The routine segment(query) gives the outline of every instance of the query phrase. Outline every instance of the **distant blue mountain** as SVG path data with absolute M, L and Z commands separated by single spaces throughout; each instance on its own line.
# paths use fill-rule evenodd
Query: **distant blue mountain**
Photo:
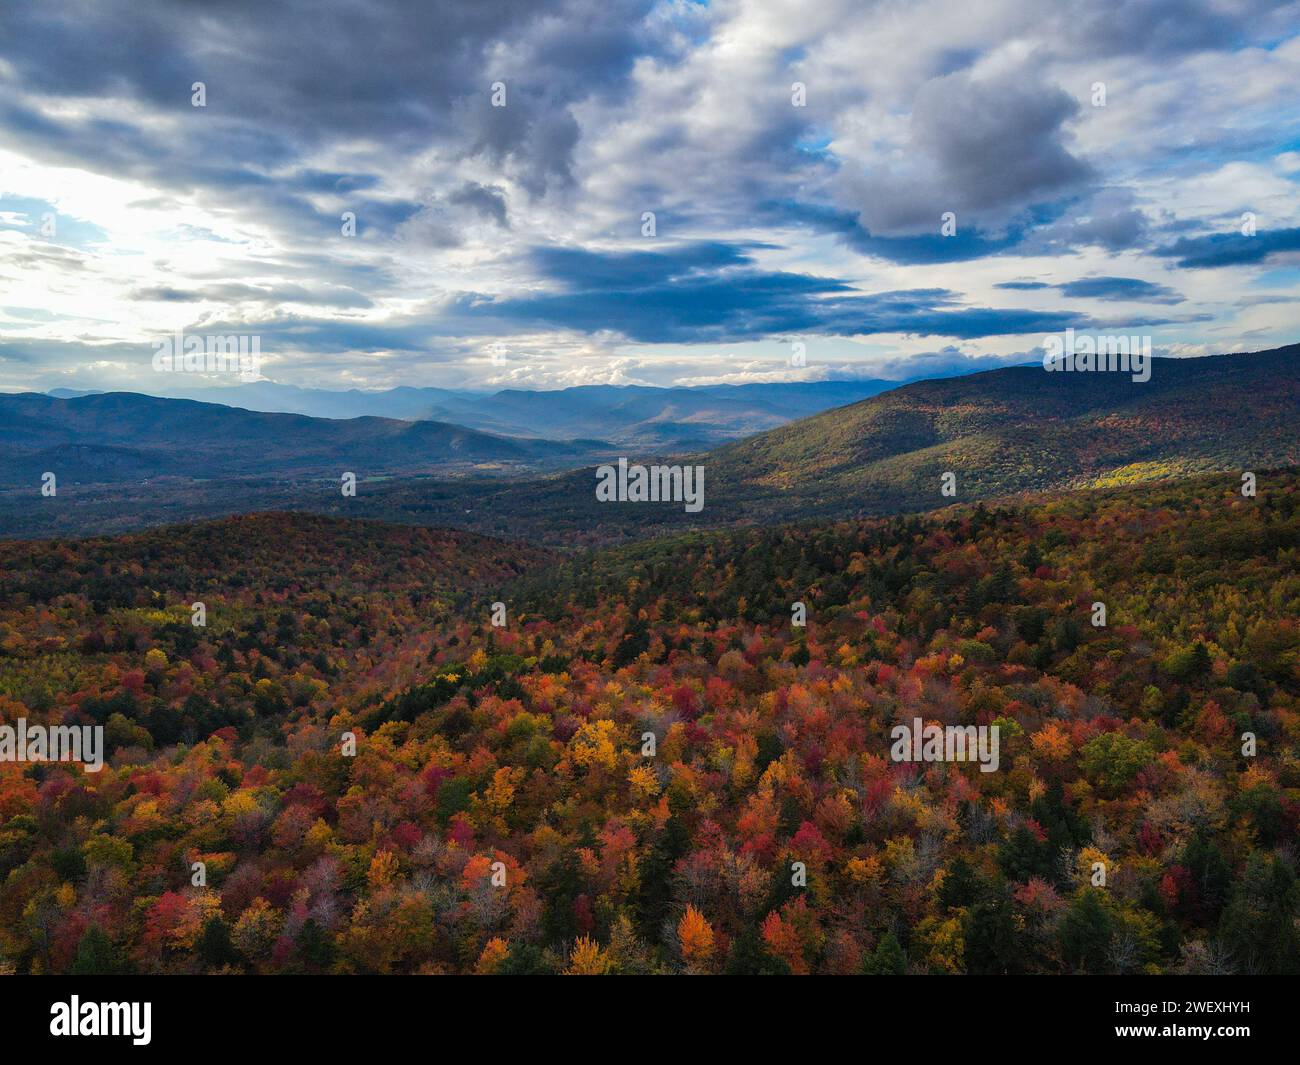
M 370 416 L 411 421 L 440 421 L 505 436 L 550 440 L 596 438 L 625 447 L 663 451 L 707 447 L 744 437 L 897 387 L 901 382 L 866 379 L 855 380 L 674 387 L 592 385 L 545 391 L 511 389 L 490 393 L 434 388 L 401 387 L 383 391 L 309 389 L 267 381 L 168 393 L 169 398 L 189 399 L 260 412 L 297 414 L 320 418 L 343 419 Z M 50 393 L 64 399 L 88 394 L 61 388 Z
M 169 476 L 194 478 L 266 476 L 281 478 L 324 473 L 336 478 L 347 470 L 372 475 L 473 472 L 484 473 L 574 466 L 611 451 L 611 445 L 595 440 L 516 439 L 430 419 L 401 420 L 369 416 L 347 419 L 327 419 L 283 413 L 255 412 L 220 404 L 117 392 L 63 397 L 35 393 L 0 394 L 0 485 L 36 484 L 44 471 L 56 471 L 62 483 L 114 483 Z

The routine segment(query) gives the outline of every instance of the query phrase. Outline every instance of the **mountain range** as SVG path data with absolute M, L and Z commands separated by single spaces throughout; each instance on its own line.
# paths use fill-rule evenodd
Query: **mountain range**
M 325 420 L 118 393 L 67 400 L 31 395 L 0 397 L 0 485 L 0 533 L 22 536 L 72 535 L 253 510 L 309 510 L 430 525 L 449 525 L 569 548 L 646 536 L 683 527 L 850 517 L 921 510 L 1024 492 L 1105 486 L 1216 471 L 1241 474 L 1300 462 L 1300 344 L 1258 353 L 1154 361 L 1148 382 L 1118 373 L 1046 373 L 1042 368 L 1015 367 L 954 378 L 919 381 L 742 439 L 672 459 L 705 466 L 705 507 L 698 515 L 672 504 L 599 503 L 592 466 L 616 454 L 614 441 L 514 439 L 445 423 L 371 418 Z M 72 488 L 73 506 L 31 502 L 41 472 L 55 468 Z M 357 472 L 357 498 L 340 495 L 339 472 Z M 664 453 L 620 445 L 616 451 L 637 463 Z M 536 399 L 517 399 L 520 419 Z M 607 391 L 577 391 L 597 402 Z M 954 494 L 940 491 L 949 472 Z M 574 423 L 557 417 L 550 429 Z
M 1004 495 L 1148 482 L 1206 472 L 1244 473 L 1300 463 L 1300 344 L 1266 352 L 1152 361 L 1150 381 L 1139 382 L 1119 373 L 1047 373 L 1041 368 L 1008 368 L 957 378 L 918 382 L 681 460 L 705 467 L 705 506 L 698 515 L 671 504 L 596 501 L 594 469 L 573 470 L 520 482 L 387 482 L 373 486 L 366 503 L 377 515 L 424 524 L 455 524 L 496 535 L 540 537 L 558 545 L 597 544 L 693 527 L 845 518 L 918 511 Z M 944 473 L 953 473 L 954 495 L 943 495 Z M 332 500 L 326 509 L 343 512 Z
M 736 439 L 897 387 L 900 381 L 865 380 L 799 381 L 666 388 L 634 385 L 588 385 L 546 391 L 510 389 L 487 393 L 445 389 L 402 387 L 379 391 L 310 389 L 268 381 L 169 392 L 167 398 L 187 399 L 266 413 L 290 413 L 318 418 L 349 419 L 368 416 L 409 421 L 440 421 L 505 436 L 559 440 L 594 437 L 621 446 L 670 451 L 697 449 Z M 58 399 L 77 399 L 99 393 L 58 388 L 48 393 Z
M 1116 372 L 1044 372 L 1041 367 L 1013 367 L 965 377 L 923 381 L 717 449 L 709 455 L 715 484 L 733 487 L 750 507 L 768 498 L 776 510 L 801 514 L 917 510 L 946 501 L 939 495 L 943 473 L 954 472 L 958 499 L 966 500 L 1029 490 L 1098 487 L 1211 471 L 1257 469 L 1300 463 L 1300 344 L 1264 352 L 1185 359 L 1154 359 L 1149 382 Z
M 311 472 L 364 470 L 367 474 L 570 464 L 612 449 L 602 441 L 561 441 L 509 438 L 439 421 L 406 421 L 368 416 L 343 420 L 257 412 L 188 400 L 164 399 L 133 393 L 102 393 L 64 399 L 33 393 L 0 396 L 0 484 L 27 484 L 48 470 L 71 482 L 106 483 L 170 476 L 204 479 L 235 476 L 288 476 Z

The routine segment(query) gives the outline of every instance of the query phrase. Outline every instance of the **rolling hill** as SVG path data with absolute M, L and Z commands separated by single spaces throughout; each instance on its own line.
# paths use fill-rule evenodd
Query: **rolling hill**
M 313 471 L 363 470 L 371 474 L 441 470 L 487 465 L 536 466 L 569 464 L 610 449 L 599 441 L 516 440 L 446 423 L 367 417 L 339 420 L 257 412 L 188 400 L 163 399 L 132 393 L 106 393 L 63 399 L 31 393 L 0 396 L 0 485 L 35 484 L 44 471 L 53 471 L 65 482 L 111 483 L 167 476 L 184 476 L 204 479 L 261 475 L 288 476 Z
M 597 503 L 592 468 L 516 483 L 439 484 L 400 481 L 376 487 L 368 502 L 387 518 L 420 522 L 444 521 L 503 536 L 526 534 L 561 544 L 623 540 L 691 527 L 866 516 L 927 510 L 949 504 L 1034 491 L 1119 485 L 1215 471 L 1241 471 L 1290 466 L 1300 462 L 1300 377 L 1296 374 L 1299 345 L 1261 353 L 1154 361 L 1151 379 L 1143 384 L 1114 373 L 1047 373 L 1040 368 L 1021 367 L 913 384 L 685 459 L 705 467 L 705 506 L 700 514 L 687 514 L 679 504 Z M 956 496 L 941 495 L 941 476 L 950 470 L 956 477 Z
M 268 413 L 291 413 L 320 418 L 345 419 L 370 416 L 410 421 L 436 420 L 507 436 L 556 440 L 595 437 L 627 446 L 665 450 L 697 449 L 723 443 L 876 394 L 896 386 L 896 382 L 866 379 L 837 381 L 800 381 L 671 388 L 633 385 L 588 385 L 550 390 L 507 389 L 491 393 L 405 387 L 374 391 L 309 389 L 268 381 L 181 391 L 168 396 Z M 89 394 L 61 388 L 54 393 L 64 399 Z
M 111 394 L 66 401 L 80 420 L 46 430 L 46 448 L 61 447 L 117 480 L 111 487 L 79 486 L 64 502 L 30 505 L 38 463 L 28 454 L 21 489 L 0 492 L 0 533 L 19 536 L 73 535 L 265 509 L 307 510 L 427 525 L 448 525 L 569 548 L 632 539 L 693 527 L 865 516 L 914 511 L 1031 491 L 1118 485 L 1196 474 L 1286 467 L 1300 462 L 1300 344 L 1265 352 L 1154 361 L 1149 382 L 1114 373 L 1050 373 L 1027 366 L 912 384 L 714 449 L 672 460 L 705 466 L 705 507 L 694 515 L 678 504 L 598 503 L 593 466 L 538 474 L 540 449 L 550 466 L 591 461 L 578 446 L 506 439 L 448 425 L 368 419 L 334 422 Z M 113 405 L 158 404 L 144 427 L 153 435 L 147 458 L 170 474 L 186 474 L 175 483 L 130 483 L 142 444 L 113 420 Z M 360 482 L 357 498 L 343 499 L 338 491 L 337 456 L 345 453 Z M 0 449 L 13 448 L 28 430 L 10 418 L 0 432 Z M 449 476 L 474 471 L 474 463 L 523 472 L 515 477 Z M 29 396 L 0 398 L 0 414 L 14 402 L 54 404 L 61 401 Z M 626 448 L 631 462 L 653 461 L 661 451 Z M 435 453 L 462 460 L 415 467 L 420 456 Z M 956 496 L 940 494 L 943 473 L 956 477 Z M 219 429 L 237 425 L 254 434 L 251 447 L 246 437 Z
M 963 377 L 919 382 L 713 451 L 707 461 L 715 490 L 791 516 L 919 510 L 949 502 L 940 495 L 940 478 L 947 470 L 957 474 L 957 499 L 982 498 L 1027 490 L 1109 485 L 1200 472 L 1292 465 L 1300 460 L 1300 344 L 1261 353 L 1153 361 L 1151 380 L 1140 383 L 1121 373 L 1047 373 L 1036 367 L 1016 367 Z

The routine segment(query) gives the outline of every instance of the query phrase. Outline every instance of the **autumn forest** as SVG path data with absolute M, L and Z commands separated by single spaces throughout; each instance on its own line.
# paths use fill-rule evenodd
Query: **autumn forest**
M 101 538 L 0 543 L 0 720 L 103 726 L 105 766 L 0 762 L 0 967 L 15 973 L 916 974 L 1300 973 L 1295 845 L 1300 826 L 1300 473 L 1261 470 L 1253 498 L 1231 474 L 958 505 L 919 515 L 697 531 L 575 554 L 439 529 L 275 511 Z M 999 728 L 1001 767 L 891 759 L 891 728 L 913 722 Z

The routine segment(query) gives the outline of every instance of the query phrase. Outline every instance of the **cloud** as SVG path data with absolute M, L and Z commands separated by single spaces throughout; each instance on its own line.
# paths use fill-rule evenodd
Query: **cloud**
M 289 284 L 262 287 L 236 282 L 230 282 L 197 289 L 180 289 L 168 286 L 161 286 L 133 290 L 130 298 L 141 301 L 186 303 L 205 302 L 237 303 L 300 304 L 346 308 L 368 308 L 373 306 L 372 301 L 359 292 L 347 289 L 330 289 Z
M 6 15 L 6 37 L 23 45 L 6 49 L 6 56 L 33 91 L 61 95 L 110 96 L 125 93 L 176 113 L 189 108 L 190 83 L 205 81 L 214 113 L 241 116 L 265 130 L 292 131 L 311 143 L 327 140 L 337 131 L 363 135 L 390 134 L 412 139 L 452 128 L 446 105 L 501 77 L 547 86 L 562 103 L 619 79 L 638 52 L 637 27 L 650 5 L 617 1 L 603 6 L 583 0 L 483 0 L 471 5 L 442 0 L 410 5 L 399 0 L 368 0 L 344 5 L 295 0 L 273 6 L 241 3 L 225 4 L 220 18 L 204 18 L 195 6 L 183 4 L 142 7 L 127 0 L 61 5 L 18 5 Z M 304 28 L 311 28 L 311 47 L 303 47 Z
M 911 352 L 905 357 L 884 358 L 876 363 L 877 370 L 884 376 L 898 378 L 951 376 L 1032 363 L 1041 364 L 1041 353 L 1019 351 L 1004 355 L 978 351 L 968 352 L 957 346 L 948 345 L 936 350 Z
M 1169 304 L 1184 302 L 1180 294 L 1166 286 L 1133 278 L 1103 276 L 1084 278 L 1055 286 L 1066 296 L 1073 298 L 1088 298 L 1112 301 L 1128 301 Z
M 1242 234 L 1219 233 L 1193 237 L 1181 237 L 1172 244 L 1155 250 L 1157 255 L 1176 259 L 1179 267 L 1190 269 L 1202 269 L 1262 263 L 1285 254 L 1300 251 L 1300 227 L 1271 230 L 1261 230 L 1251 237 Z
M 694 340 L 715 343 L 802 332 L 839 336 L 908 333 L 967 338 L 1049 331 L 1080 322 L 1079 316 L 1061 313 L 962 306 L 956 293 L 941 288 L 861 293 L 840 279 L 758 269 L 749 248 L 708 242 L 663 251 L 599 252 L 588 249 L 537 248 L 530 258 L 559 290 L 498 299 L 465 296 L 460 303 L 461 313 L 469 318 L 482 317 L 498 323 L 568 329 L 586 333 L 609 332 L 644 343 L 670 343 Z
M 942 235 L 939 214 L 932 217 L 931 232 L 901 236 L 879 236 L 866 229 L 855 212 L 811 204 L 787 203 L 764 205 L 765 213 L 774 220 L 806 225 L 814 229 L 833 234 L 854 250 L 865 255 L 907 265 L 939 264 L 974 260 L 1013 251 L 1025 237 L 1025 227 L 1011 224 L 1002 235 L 992 236 L 973 226 L 961 226 L 950 236 Z
M 1184 302 L 1184 296 L 1167 286 L 1135 278 L 1108 276 L 1093 276 L 1055 284 L 1034 280 L 1014 280 L 995 283 L 994 288 L 1012 291 L 1035 291 L 1054 290 L 1071 299 L 1093 299 L 1105 301 L 1139 302 L 1161 304 L 1175 304 Z
M 1088 327 L 1076 300 L 1179 306 L 1178 317 L 1146 319 L 1188 347 L 1249 335 L 1256 346 L 1295 339 L 1284 298 L 1300 238 L 1297 153 L 1300 5 L 1259 0 L 1084 0 L 1058 8 L 1024 0 L 916 0 L 906 5 L 664 0 L 348 0 L 142 5 L 125 0 L 72 0 L 68 4 L 0 4 L 0 241 L 6 328 L 53 373 L 115 372 L 160 331 L 219 322 L 264 333 L 281 370 L 364 384 L 558 379 L 571 358 L 582 379 L 655 378 L 723 345 L 770 343 L 794 333 L 825 340 L 849 361 L 886 357 L 936 366 L 946 358 L 1014 358 L 1027 334 Z M 1234 236 L 1241 211 L 1259 215 L 1258 237 Z M 0 369 L 0 388 L 24 380 L 13 358 Z M 658 238 L 640 236 L 643 212 L 656 213 Z M 193 82 L 206 83 L 207 107 L 190 106 Z M 38 230 L 47 209 L 58 216 L 56 237 Z M 357 215 L 355 238 L 339 230 L 345 211 Z M 1093 83 L 1107 85 L 1106 107 L 1092 105 Z M 512 348 L 508 358 L 484 354 L 494 340 Z M 956 214 L 955 234 L 939 230 L 947 211 Z M 492 106 L 498 81 L 507 106 Z
M 1150 224 L 1132 189 L 1104 186 L 1071 203 L 1034 233 L 1021 250 L 1025 254 L 1051 253 L 1091 245 L 1114 253 L 1141 245 L 1148 237 Z
M 395 234 L 398 238 L 413 245 L 437 248 L 462 247 L 476 230 L 483 230 L 485 221 L 500 229 L 509 229 L 507 198 L 501 187 L 484 185 L 471 181 L 434 200 L 400 225 Z
M 1095 174 L 1090 164 L 1073 156 L 1064 143 L 1064 126 L 1079 110 L 1074 98 L 1023 69 L 981 79 L 964 70 L 925 82 L 916 93 L 910 119 L 911 154 L 904 163 L 889 163 L 850 181 L 860 203 L 859 216 L 866 229 L 881 236 L 938 230 L 942 213 L 955 212 L 959 226 L 976 222 L 1004 224 L 1029 206 L 1057 199 L 1088 182 Z

